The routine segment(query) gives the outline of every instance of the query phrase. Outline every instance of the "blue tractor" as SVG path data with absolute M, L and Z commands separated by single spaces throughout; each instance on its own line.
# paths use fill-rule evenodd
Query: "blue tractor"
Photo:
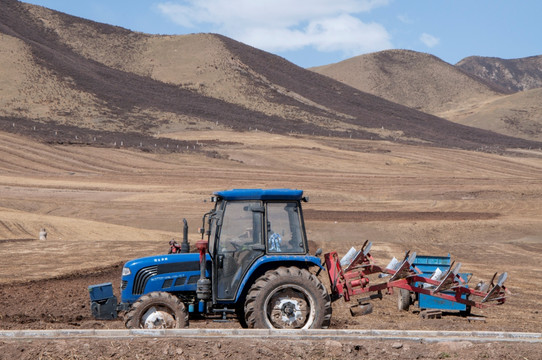
M 200 230 L 202 239 L 195 244 L 200 253 L 176 253 L 141 258 L 129 261 L 123 267 L 121 285 L 121 301 L 118 305 L 110 283 L 90 286 L 91 308 L 94 316 L 99 319 L 116 318 L 118 311 L 124 311 L 125 324 L 129 328 L 181 328 L 188 325 L 189 316 L 212 318 L 224 320 L 235 315 L 244 327 L 257 328 L 328 328 L 331 317 L 331 299 L 325 287 L 315 274 L 323 269 L 320 258 L 309 254 L 301 203 L 307 201 L 302 190 L 280 189 L 240 189 L 214 192 L 214 208 L 203 216 L 203 225 Z

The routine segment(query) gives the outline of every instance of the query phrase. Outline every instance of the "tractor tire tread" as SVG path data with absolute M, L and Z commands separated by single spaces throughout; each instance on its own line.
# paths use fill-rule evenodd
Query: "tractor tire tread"
M 178 298 L 170 293 L 155 291 L 142 296 L 135 302 L 133 304 L 130 310 L 126 313 L 125 320 L 125 326 L 129 329 L 134 329 L 141 328 L 141 318 L 150 307 L 158 305 L 164 305 L 175 311 L 175 317 L 176 321 L 175 328 L 183 328 L 188 326 L 189 320 L 189 314 L 183 302 Z
M 325 287 L 322 283 L 315 275 L 303 268 L 293 267 L 281 267 L 268 271 L 254 282 L 247 295 L 245 303 L 245 319 L 246 323 L 249 328 L 265 328 L 264 324 L 257 319 L 258 315 L 262 315 L 260 307 L 262 301 L 261 297 L 263 292 L 269 292 L 273 287 L 279 283 L 288 282 L 288 278 L 298 282 L 303 284 L 305 288 L 310 288 L 314 289 L 315 303 L 320 305 L 320 309 L 316 309 L 317 315 L 314 323 L 310 325 L 310 328 L 328 328 L 331 321 L 332 310 L 330 297 Z

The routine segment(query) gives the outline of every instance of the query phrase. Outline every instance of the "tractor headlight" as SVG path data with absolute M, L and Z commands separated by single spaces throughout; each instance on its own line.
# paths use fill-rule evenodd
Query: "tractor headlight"
M 131 275 L 131 271 L 130 268 L 126 267 L 123 267 L 122 272 L 122 276 L 127 276 Z

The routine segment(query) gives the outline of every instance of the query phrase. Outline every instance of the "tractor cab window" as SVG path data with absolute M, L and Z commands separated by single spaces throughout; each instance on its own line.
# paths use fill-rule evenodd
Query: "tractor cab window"
M 267 204 L 267 249 L 269 253 L 305 253 L 299 209 L 297 202 L 275 203 L 271 202 Z
M 217 284 L 217 299 L 233 299 L 237 290 L 239 284 L 245 272 L 255 259 L 263 254 L 265 249 L 262 236 L 263 218 L 264 209 L 259 201 L 229 201 L 225 205 L 220 229 L 217 252 L 218 283 Z

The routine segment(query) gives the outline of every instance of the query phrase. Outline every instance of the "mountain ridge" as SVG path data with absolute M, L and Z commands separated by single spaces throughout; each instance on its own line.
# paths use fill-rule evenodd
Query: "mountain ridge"
M 496 84 L 512 92 L 523 91 L 542 87 L 542 55 L 515 59 L 503 59 L 496 57 L 492 57 L 470 56 L 459 61 L 455 66 L 479 78 Z
M 11 0 L 0 0 L 4 10 L 0 15 L 0 33 L 10 41 L 19 40 L 30 54 L 29 59 L 22 50 L 18 53 L 36 75 L 22 87 L 16 84 L 7 91 L 24 94 L 1 112 L 2 117 L 16 119 L 22 116 L 36 122 L 50 122 L 97 130 L 132 131 L 152 135 L 189 129 L 209 129 L 217 127 L 239 131 L 259 130 L 270 132 L 387 140 L 459 148 L 476 149 L 482 146 L 529 147 L 534 143 L 461 125 L 394 103 L 299 67 L 279 57 L 216 34 L 183 35 L 197 47 L 200 39 L 208 39 L 214 56 L 211 60 L 193 55 L 193 67 L 186 70 L 186 74 L 196 69 L 196 75 L 177 74 L 177 80 L 168 74 L 186 62 L 175 64 L 174 50 L 188 52 L 186 47 L 171 48 L 164 44 L 179 41 L 180 37 L 147 35 L 108 25 L 98 23 Z M 127 60 L 104 59 L 105 51 L 97 52 L 95 44 L 87 47 L 81 32 L 86 33 L 89 27 L 108 38 L 111 44 L 122 43 L 127 36 Z M 159 55 L 163 65 L 151 69 L 161 71 L 137 73 L 122 64 L 129 64 L 133 67 L 148 53 L 140 48 L 142 39 L 151 47 L 163 46 L 163 52 L 149 52 Z M 66 29 L 79 48 L 65 41 L 66 35 L 58 35 Z M 67 29 L 55 28 L 54 17 L 61 19 Z M 165 66 L 167 55 L 173 62 Z M 217 42 L 224 48 L 217 49 Z
M 341 62 L 310 69 L 356 88 L 385 98 L 391 101 L 441 117 L 457 123 L 497 132 L 506 135 L 538 141 L 542 141 L 542 124 L 537 98 L 524 93 L 517 93 L 506 87 L 506 83 L 494 82 L 489 78 L 481 78 L 466 68 L 451 65 L 432 55 L 408 50 L 387 50 L 379 52 L 363 55 L 348 59 Z M 506 100 L 507 97 L 512 97 L 522 104 L 524 117 L 522 117 L 515 104 Z M 517 63 L 521 64 L 525 61 L 538 61 L 538 56 L 533 59 L 517 59 Z M 494 114 L 493 118 L 488 117 L 490 113 Z M 502 108 L 506 103 L 507 109 Z M 496 109 L 489 109 L 492 105 Z M 513 121 L 508 119 L 512 115 Z

